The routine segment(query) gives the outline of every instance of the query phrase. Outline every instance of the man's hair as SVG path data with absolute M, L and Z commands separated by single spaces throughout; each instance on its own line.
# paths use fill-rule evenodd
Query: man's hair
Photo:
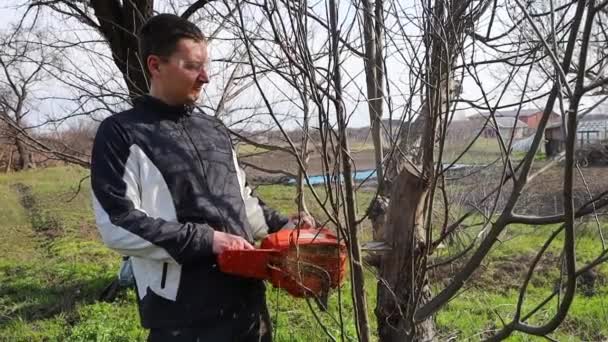
M 147 73 L 147 60 L 150 55 L 157 55 L 163 57 L 169 57 L 176 49 L 176 45 L 180 39 L 187 38 L 199 41 L 207 41 L 201 30 L 194 24 L 183 18 L 172 14 L 159 14 L 148 19 L 141 29 L 138 36 L 139 42 L 139 53 Z

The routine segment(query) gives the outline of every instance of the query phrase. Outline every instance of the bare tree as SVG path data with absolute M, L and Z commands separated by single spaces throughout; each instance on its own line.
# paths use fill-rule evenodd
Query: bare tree
M 62 63 L 41 65 L 37 75 L 44 74 L 67 91 L 49 95 L 42 99 L 50 102 L 57 101 L 70 104 L 64 111 L 55 114 L 39 113 L 38 122 L 34 126 L 23 128 L 23 116 L 28 112 L 20 112 L 9 124 L 14 135 L 19 137 L 20 148 L 28 147 L 47 156 L 87 167 L 89 166 L 88 156 L 64 146 L 57 150 L 55 144 L 49 145 L 48 141 L 33 133 L 33 128 L 39 128 L 61 130 L 65 123 L 81 118 L 99 120 L 106 116 L 121 111 L 130 99 L 146 92 L 148 87 L 141 61 L 138 56 L 137 33 L 141 26 L 153 13 L 154 1 L 98 1 L 86 2 L 34 0 L 28 2 L 21 19 L 10 33 L 11 41 L 30 50 L 22 59 L 33 63 L 33 53 L 51 55 Z M 67 25 L 81 26 L 83 34 L 65 34 L 63 30 L 55 31 L 47 29 L 42 38 L 15 34 L 19 32 L 29 32 L 36 29 L 39 19 L 46 15 L 59 15 Z M 184 8 L 176 7 L 173 2 L 165 5 L 180 11 L 183 16 L 190 17 L 211 1 L 196 1 Z M 36 81 L 36 75 L 30 75 L 29 83 Z M 8 83 L 13 96 L 17 89 Z M 211 33 L 211 38 L 218 32 Z M 18 94 L 23 99 L 25 94 Z
M 122 1 L 115 0 L 108 1 L 102 0 L 95 0 L 85 3 L 81 3 L 65 0 L 31 0 L 30 8 L 47 7 L 58 13 L 76 18 L 87 26 L 96 30 L 103 36 L 111 51 L 114 62 L 122 74 L 130 95 L 135 96 L 146 93 L 148 88 L 148 84 L 143 68 L 143 63 L 138 54 L 137 33 L 145 21 L 152 16 L 154 7 L 154 0 Z M 213 0 L 199 0 L 194 2 L 183 11 L 182 16 L 188 18 Z
M 389 160 L 395 163 L 398 172 L 392 181 L 390 206 L 384 235 L 391 249 L 383 256 L 379 274 L 377 312 L 380 338 L 387 341 L 434 340 L 436 336 L 432 315 L 458 295 L 459 291 L 488 255 L 498 236 L 512 223 L 552 223 L 565 221 L 569 214 L 552 217 L 524 217 L 514 211 L 524 188 L 537 174 L 557 164 L 553 163 L 535 173 L 531 173 L 534 157 L 543 138 L 544 129 L 559 97 L 570 102 L 563 115 L 575 121 L 580 99 L 584 94 L 605 84 L 604 79 L 576 89 L 576 84 L 583 84 L 585 65 L 588 37 L 578 35 L 581 20 L 589 29 L 597 25 L 601 6 L 585 14 L 568 6 L 556 6 L 547 12 L 534 13 L 530 4 L 483 1 L 437 1 L 422 4 L 416 8 L 418 15 L 408 12 L 398 1 L 385 4 L 397 14 L 383 19 L 381 27 L 393 52 L 385 56 L 383 62 L 399 59 L 410 73 L 411 79 L 397 88 L 396 75 L 387 82 L 400 94 L 410 94 L 402 105 L 402 129 L 411 129 L 409 134 L 402 134 L 401 142 L 388 145 Z M 351 164 L 343 117 L 351 105 L 346 97 L 362 89 L 350 87 L 356 78 L 349 69 L 336 67 L 344 61 L 364 57 L 349 35 L 356 21 L 347 15 L 340 16 L 331 1 L 325 18 L 310 4 L 304 16 L 287 2 L 242 2 L 239 10 L 240 20 L 235 20 L 248 47 L 250 64 L 259 70 L 270 71 L 289 85 L 294 86 L 293 78 L 275 60 L 285 60 L 294 65 L 310 84 L 310 92 L 322 131 L 319 154 L 328 161 L 325 165 L 327 198 L 319 201 L 329 218 L 339 228 L 345 226 L 344 236 L 350 244 L 355 266 L 358 262 L 356 227 L 360 218 L 352 216 L 350 197 L 352 193 Z M 437 247 L 458 232 L 464 219 L 471 218 L 474 208 L 455 218 L 450 215 L 450 204 L 446 199 L 446 173 L 467 151 L 488 124 L 496 127 L 496 109 L 514 108 L 519 112 L 523 105 L 538 100 L 545 101 L 544 112 L 530 149 L 523 160 L 516 163 L 510 154 L 514 137 L 496 134 L 501 153 L 497 187 L 488 192 L 483 201 L 489 203 L 489 210 L 480 224 L 484 229 L 453 259 L 469 258 L 451 282 L 434 297 L 430 291 L 427 274 Z M 458 103 L 491 113 L 475 137 L 455 160 L 443 166 L 447 132 Z M 516 330 L 543 335 L 555 329 L 567 310 L 572 293 L 572 280 L 578 272 L 569 266 L 564 269 L 566 296 L 559 312 L 543 329 L 526 328 L 518 322 L 506 325 L 496 336 L 503 338 Z M 299 41 L 302 21 L 310 20 L 329 32 L 319 41 L 305 44 Z M 485 65 L 504 70 L 499 84 L 490 86 L 482 82 L 479 68 Z M 559 49 L 552 48 L 545 40 L 546 34 L 534 28 L 538 20 L 546 20 L 552 16 L 561 18 L 547 31 Z M 268 35 L 251 34 L 246 23 L 262 17 L 269 22 Z M 578 209 L 578 215 L 590 214 L 591 207 L 604 206 L 606 199 L 602 194 Z M 475 99 L 463 97 L 461 90 L 464 78 L 480 91 Z M 361 313 L 366 305 L 357 306 L 359 339 L 366 340 L 365 317 Z M 566 171 L 563 203 L 572 206 L 572 180 Z M 327 53 L 329 67 L 313 63 L 307 57 Z M 439 220 L 433 218 L 438 201 L 442 201 L 445 212 Z M 564 256 L 572 255 L 571 237 L 565 236 Z M 261 96 L 269 98 L 272 90 L 256 81 Z M 536 82 L 554 84 L 549 90 L 532 86 L 532 72 Z M 578 51 L 577 72 L 572 74 L 570 67 L 574 51 Z M 365 303 L 365 296 L 354 290 L 355 303 Z M 577 134 L 574 123 L 568 130 L 570 140 Z M 507 49 L 501 57 L 491 54 L 491 50 Z M 329 120 L 328 107 L 336 116 L 335 121 Z M 498 207 L 498 199 L 507 196 L 505 204 Z M 502 100 L 508 90 L 514 100 Z M 245 8 L 249 9 L 247 22 L 242 19 Z M 573 168 L 566 155 L 565 168 Z M 360 280 L 354 276 L 352 280 L 356 289 Z M 417 27 L 419 35 L 412 34 L 412 27 Z M 340 80 L 340 74 L 346 75 L 346 81 Z M 604 253 L 596 261 L 603 261 Z M 483 17 L 485 25 L 478 24 Z
M 0 62 L 2 77 L 0 77 L 0 112 L 1 118 L 7 125 L 6 131 L 13 142 L 17 156 L 17 163 L 14 168 L 21 171 L 35 166 L 31 157 L 31 150 L 24 141 L 22 131 L 28 132 L 28 124 L 27 117 L 30 112 L 28 105 L 35 100 L 32 95 L 33 88 L 42 82 L 47 76 L 44 69 L 51 63 L 52 58 L 40 50 L 33 44 L 14 42 L 15 35 L 5 35 L 1 43 Z
M 513 27 L 501 28 L 507 32 L 516 31 L 519 35 L 511 44 L 516 52 L 503 59 L 488 59 L 477 62 L 464 43 L 465 33 L 475 39 L 481 36 L 473 33 L 475 20 L 490 4 L 482 2 L 437 2 L 426 8 L 425 47 L 424 100 L 420 114 L 425 121 L 421 137 L 421 169 L 406 167 L 398 177 L 389 211 L 388 235 L 393 237 L 393 250 L 385 256 L 382 265 L 381 279 L 387 284 L 378 305 L 381 310 L 389 309 L 379 322 L 388 322 L 383 333 L 381 326 L 380 335 L 383 340 L 429 340 L 428 318 L 456 296 L 487 256 L 500 234 L 512 223 L 543 224 L 563 222 L 563 226 L 551 236 L 530 266 L 530 271 L 523 283 L 514 320 L 498 330 L 491 339 L 502 339 L 517 331 L 543 336 L 556 329 L 563 320 L 573 299 L 577 273 L 574 263 L 574 217 L 588 211 L 588 206 L 574 209 L 572 194 L 574 162 L 572 158 L 580 100 L 587 92 L 600 86 L 602 82 L 585 85 L 586 62 L 591 29 L 599 22 L 597 16 L 606 4 L 597 5 L 593 2 L 577 2 L 575 11 L 563 6 L 561 12 L 553 8 L 543 16 L 555 18 L 558 14 L 561 22 L 550 20 L 554 25 L 548 29 L 551 39 L 556 43 L 551 48 L 530 12 L 530 7 L 516 0 L 511 14 L 515 22 Z M 510 152 L 513 137 L 498 137 L 500 147 L 504 154 L 502 175 L 498 186 L 489 198 L 496 201 L 501 192 L 505 192 L 508 199 L 503 209 L 494 206 L 487 219 L 478 245 L 474 243 L 468 260 L 450 283 L 434 297 L 429 294 L 426 283 L 427 260 L 437 245 L 451 234 L 462 218 L 451 224 L 445 223 L 441 229 L 439 239 L 434 239 L 431 215 L 444 173 L 441 156 L 444 147 L 442 143 L 450 107 L 443 102 L 450 102 L 448 83 L 457 64 L 453 62 L 459 56 L 462 66 L 482 91 L 483 106 L 493 114 L 498 106 L 489 104 L 488 89 L 479 81 L 478 64 L 504 64 L 512 66 L 501 89 L 506 89 L 519 69 L 525 66 L 533 69 L 536 58 L 546 59 L 554 71 L 549 73 L 553 86 L 546 100 L 545 108 L 531 147 L 523 160 L 516 165 L 511 159 Z M 568 109 L 563 112 L 568 124 L 563 201 L 565 213 L 556 217 L 524 218 L 513 210 L 521 197 L 522 191 L 533 176 L 530 171 L 547 123 L 557 101 L 565 94 L 569 103 Z M 538 261 L 554 238 L 563 229 L 565 233 L 563 250 L 565 263 L 564 271 L 564 296 L 556 313 L 542 325 L 533 327 L 523 323 L 531 314 L 522 319 L 521 308 L 528 282 Z M 528 49 L 522 47 L 522 34 L 534 32 L 536 44 Z M 513 107 L 520 108 L 525 101 L 530 79 L 526 77 L 520 93 L 521 100 Z M 492 32 L 492 20 L 501 13 L 494 7 L 489 14 L 491 20 L 486 36 Z M 605 198 L 599 197 L 592 200 L 595 205 L 605 205 Z M 571 72 L 571 64 L 579 66 L 570 79 L 565 76 Z M 498 40 L 481 37 L 481 43 L 486 45 Z M 555 47 L 558 43 L 566 45 L 559 55 Z M 529 31 L 515 29 L 522 21 Z M 574 50 L 578 50 L 578 58 L 573 59 Z M 557 39 L 559 30 L 565 38 Z M 596 260 L 606 257 L 604 252 Z M 487 120 L 495 120 L 492 114 Z M 585 14 L 584 7 L 590 6 Z M 405 269 L 410 272 L 398 272 Z

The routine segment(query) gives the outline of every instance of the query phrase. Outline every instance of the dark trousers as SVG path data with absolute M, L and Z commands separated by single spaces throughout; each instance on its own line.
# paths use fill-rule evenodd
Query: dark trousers
M 147 342 L 225 342 L 272 342 L 272 329 L 270 317 L 266 303 L 257 310 L 248 310 L 239 314 L 235 314 L 230 317 L 224 317 L 220 319 L 207 322 L 203 326 L 187 328 L 167 329 L 151 329 Z

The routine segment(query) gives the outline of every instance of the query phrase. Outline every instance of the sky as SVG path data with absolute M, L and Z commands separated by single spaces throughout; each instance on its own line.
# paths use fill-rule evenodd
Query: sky
M 34 122 L 39 122 L 50 116 L 55 116 L 74 111 L 90 109 L 86 103 L 82 109 L 67 99 L 75 96 L 74 90 L 64 83 L 72 79 L 66 76 L 62 81 L 50 80 L 38 85 L 36 96 L 38 100 L 32 102 L 30 120 Z M 76 49 L 68 51 L 65 66 L 77 74 L 85 75 L 91 80 L 101 82 L 111 89 L 118 89 L 122 84 L 121 76 L 110 59 L 96 58 Z M 66 20 L 50 14 L 45 10 L 41 23 L 42 29 L 51 31 L 56 35 L 70 39 L 77 37 L 81 39 L 96 38 L 97 34 L 89 30 L 83 30 L 81 25 L 74 20 Z M 409 72 L 400 61 L 396 51 L 391 51 L 392 57 L 387 60 L 388 77 L 394 82 L 391 101 L 397 107 L 404 105 L 409 96 L 404 86 L 407 82 Z M 347 112 L 351 115 L 349 123 L 350 127 L 360 127 L 369 125 L 369 117 L 366 104 L 362 102 L 356 104 L 356 100 L 362 96 L 350 88 L 346 95 Z M 9 29 L 21 16 L 24 9 L 17 6 L 24 4 L 27 0 L 3 0 L 0 4 L 0 32 Z M 219 97 L 219 91 L 226 79 L 226 75 L 221 73 L 223 64 L 219 62 L 212 62 L 212 73 L 216 75 L 206 90 L 208 103 L 214 105 Z M 496 66 L 490 68 L 480 68 L 479 77 L 484 89 L 491 89 L 503 82 L 507 71 Z M 352 81 L 358 84 L 364 84 L 361 60 L 351 58 L 344 61 L 345 83 L 350 75 L 357 75 Z M 263 101 L 256 87 L 251 87 L 242 94 L 233 106 L 238 107 L 249 107 L 258 105 Z M 482 96 L 479 88 L 472 78 L 467 77 L 462 86 L 462 96 L 467 99 L 478 99 Z M 278 98 L 285 87 L 283 82 L 277 78 L 270 77 L 263 81 L 265 89 L 271 89 L 270 96 Z M 505 94 L 501 103 L 516 103 L 521 95 L 521 76 Z M 234 46 L 217 41 L 211 43 L 211 55 L 213 59 L 222 57 L 231 52 Z M 286 113 L 298 116 L 299 109 L 292 105 L 278 103 L 273 106 L 277 112 Z M 479 112 L 461 103 L 454 119 L 466 119 L 466 116 Z M 107 55 L 107 47 L 100 43 L 89 43 L 86 47 Z M 536 101 L 523 107 L 542 109 L 545 101 Z M 114 101 L 106 105 L 112 109 L 121 110 L 121 104 Z M 227 119 L 228 123 L 240 121 L 238 115 Z M 270 122 L 270 116 L 261 116 L 260 122 L 265 123 Z M 495 101 L 499 94 L 495 92 L 490 94 L 490 100 Z M 297 122 L 287 122 L 287 127 L 297 127 Z M 549 84 L 538 84 L 539 89 L 548 88 Z M 210 31 L 211 27 L 203 27 L 203 31 Z M 350 15 L 344 8 L 343 15 Z M 411 0 L 403 0 L 406 5 Z M 595 99 L 587 99 L 590 104 Z M 257 127 L 256 123 L 247 127 Z M 398 89 L 399 81 L 403 88 Z M 94 93 L 102 90 L 92 89 Z M 101 119 L 105 113 L 96 118 Z M 421 101 L 415 97 L 413 101 Z

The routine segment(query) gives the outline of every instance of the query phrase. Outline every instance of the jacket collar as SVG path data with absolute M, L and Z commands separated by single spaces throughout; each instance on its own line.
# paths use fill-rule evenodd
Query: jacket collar
M 134 106 L 139 109 L 162 116 L 174 118 L 185 116 L 189 116 L 193 113 L 194 106 L 190 105 L 170 105 L 157 98 L 150 95 L 144 95 L 134 99 Z

